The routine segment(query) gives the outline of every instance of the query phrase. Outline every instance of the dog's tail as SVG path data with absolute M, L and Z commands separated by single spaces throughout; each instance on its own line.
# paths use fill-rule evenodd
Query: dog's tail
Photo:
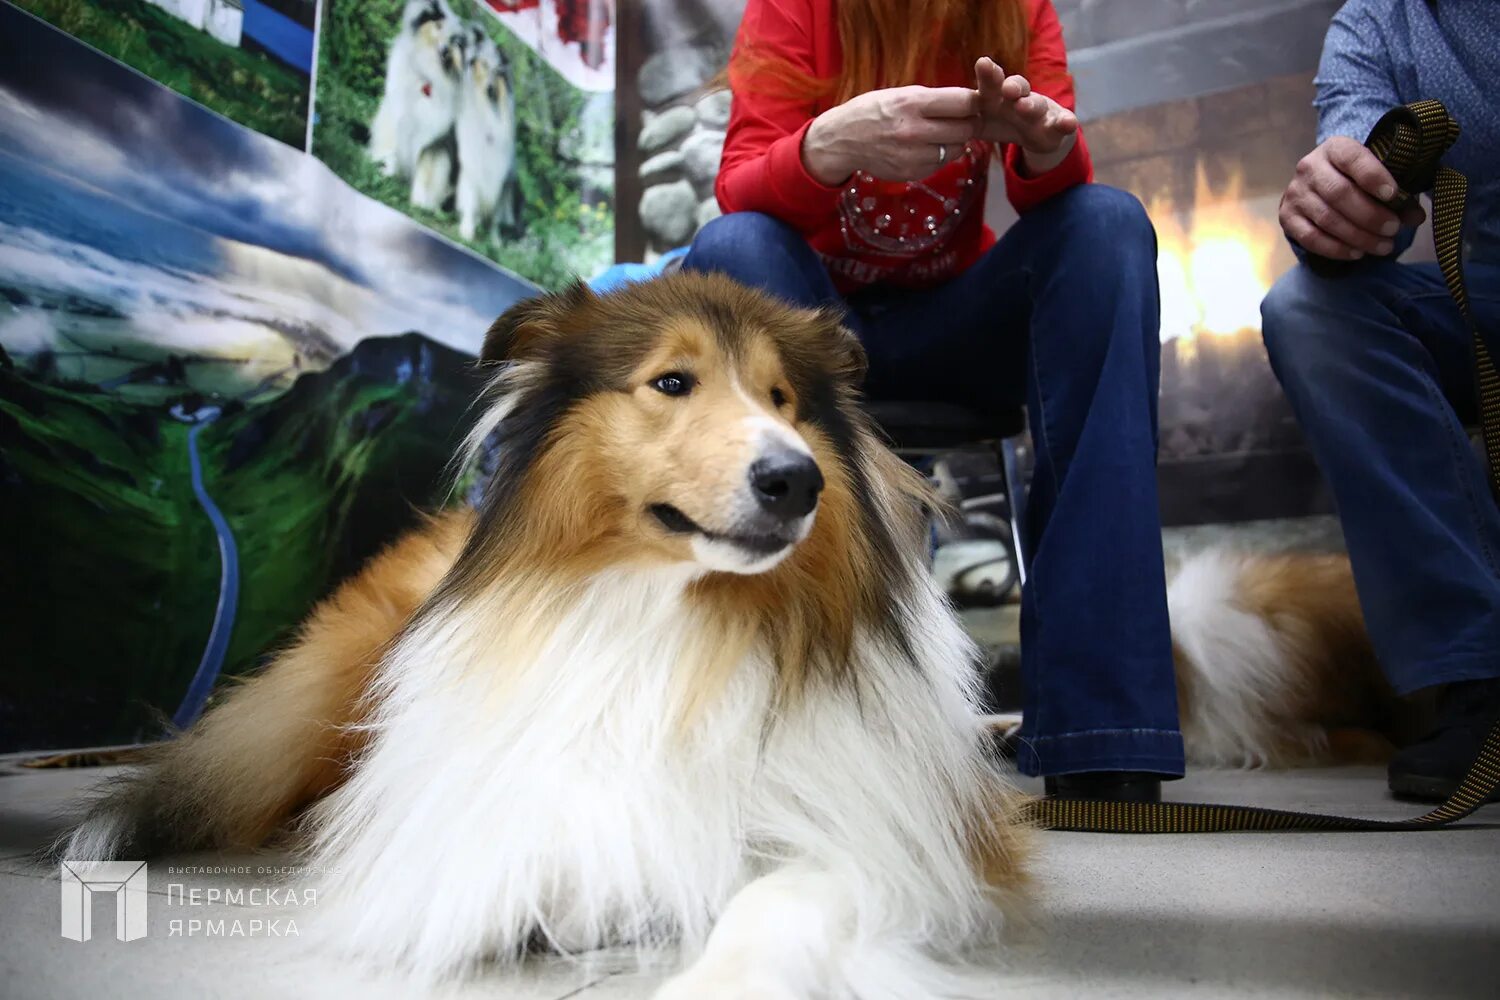
M 215 847 L 246 848 L 263 844 L 295 811 L 339 785 L 352 756 L 360 750 L 363 701 L 382 651 L 452 562 L 467 522 L 461 514 L 439 518 L 382 553 L 317 607 L 294 642 L 261 673 L 236 687 L 194 726 L 176 738 L 146 750 L 141 766 L 106 784 L 78 826 L 51 846 L 53 856 L 77 860 L 152 857 L 168 851 Z
M 1399 706 L 1380 672 L 1366 630 L 1346 556 L 1299 554 L 1257 556 L 1212 549 L 1190 556 L 1174 575 L 1168 590 L 1182 727 L 1189 760 L 1198 765 L 1238 767 L 1277 767 L 1381 759 L 1392 749 L 1383 732 Z
M 244 848 L 259 845 L 299 805 L 336 778 L 339 762 L 348 758 L 345 730 L 354 696 L 335 675 L 360 667 L 352 658 L 338 665 L 327 659 L 328 643 L 319 639 L 315 622 L 296 643 L 259 675 L 241 684 L 192 728 L 173 739 L 146 750 L 141 765 L 107 783 L 79 826 L 53 849 L 61 857 L 79 860 L 105 860 L 122 857 L 152 857 L 168 851 L 218 847 Z

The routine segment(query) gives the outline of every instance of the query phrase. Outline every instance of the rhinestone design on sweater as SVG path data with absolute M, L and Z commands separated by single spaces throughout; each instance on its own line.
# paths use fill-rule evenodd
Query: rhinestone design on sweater
M 856 173 L 840 193 L 838 204 L 840 227 L 846 247 L 853 252 L 907 258 L 928 254 L 944 246 L 981 196 L 989 159 L 988 146 L 972 140 L 940 170 L 925 181 L 897 182 L 881 181 L 862 171 Z M 957 190 L 947 196 L 927 183 L 944 174 L 959 174 L 955 183 L 945 183 L 941 186 Z

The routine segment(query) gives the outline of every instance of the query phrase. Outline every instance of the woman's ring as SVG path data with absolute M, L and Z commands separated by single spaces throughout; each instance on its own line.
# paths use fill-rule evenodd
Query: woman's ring
M 939 165 L 946 163 L 946 144 L 939 144 L 938 149 L 938 159 Z

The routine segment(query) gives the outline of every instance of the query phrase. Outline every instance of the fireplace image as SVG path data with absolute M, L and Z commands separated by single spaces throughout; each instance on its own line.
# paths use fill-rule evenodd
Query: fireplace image
M 1276 196 L 1246 198 L 1243 174 L 1236 172 L 1217 190 L 1210 184 L 1200 163 L 1189 205 L 1179 206 L 1160 196 L 1146 205 L 1159 235 L 1158 272 L 1162 310 L 1162 362 L 1160 471 L 1163 480 L 1164 510 L 1169 523 L 1232 520 L 1313 513 L 1326 507 L 1319 480 L 1289 408 L 1272 373 L 1261 339 L 1260 302 L 1279 274 L 1292 265 L 1294 258 L 1276 222 Z
M 1057 0 L 1079 95 L 1078 111 L 1094 159 L 1096 180 L 1130 191 L 1143 202 L 1158 234 L 1158 278 L 1162 307 L 1159 477 L 1164 522 L 1169 525 L 1221 523 L 1332 513 L 1332 501 L 1267 360 L 1261 337 L 1260 301 L 1295 258 L 1276 220 L 1279 199 L 1300 158 L 1315 145 L 1314 73 L 1324 28 L 1338 3 L 1319 0 L 1186 5 L 1170 0 L 1094 3 L 1087 0 Z M 1013 220 L 1003 199 L 991 198 L 986 216 L 998 232 Z
M 1261 338 L 1260 301 L 1295 259 L 1277 221 L 1278 201 L 1298 162 L 1315 144 L 1314 74 L 1324 32 L 1337 0 L 1245 0 L 1235 3 L 1195 3 L 1178 0 L 1057 0 L 1079 95 L 1079 114 L 1094 157 L 1097 181 L 1132 191 L 1144 203 L 1158 234 L 1158 277 L 1162 304 L 1159 479 L 1164 522 L 1169 525 L 1220 523 L 1331 513 L 1332 501 L 1270 367 Z
M 1259 303 L 1276 275 L 1291 260 L 1274 217 L 1275 201 L 1245 200 L 1243 175 L 1235 173 L 1220 192 L 1210 187 L 1201 164 L 1197 172 L 1191 212 L 1181 212 L 1165 198 L 1154 198 L 1147 208 L 1158 234 L 1158 274 L 1162 304 L 1162 341 L 1177 343 L 1176 357 L 1186 361 L 1194 355 L 1199 337 L 1226 340 L 1260 328 Z

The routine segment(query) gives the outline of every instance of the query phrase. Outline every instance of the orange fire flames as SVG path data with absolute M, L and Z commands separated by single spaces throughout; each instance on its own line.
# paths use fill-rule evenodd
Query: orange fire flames
M 1290 265 L 1291 259 L 1275 217 L 1275 203 L 1247 203 L 1242 196 L 1243 178 L 1236 173 L 1219 191 L 1211 190 L 1201 164 L 1196 177 L 1194 202 L 1189 217 L 1162 199 L 1153 199 L 1147 210 L 1158 232 L 1159 250 L 1157 267 L 1162 299 L 1161 340 L 1180 339 L 1179 353 L 1188 352 L 1199 336 L 1231 336 L 1260 329 L 1259 303 L 1280 271 Z

